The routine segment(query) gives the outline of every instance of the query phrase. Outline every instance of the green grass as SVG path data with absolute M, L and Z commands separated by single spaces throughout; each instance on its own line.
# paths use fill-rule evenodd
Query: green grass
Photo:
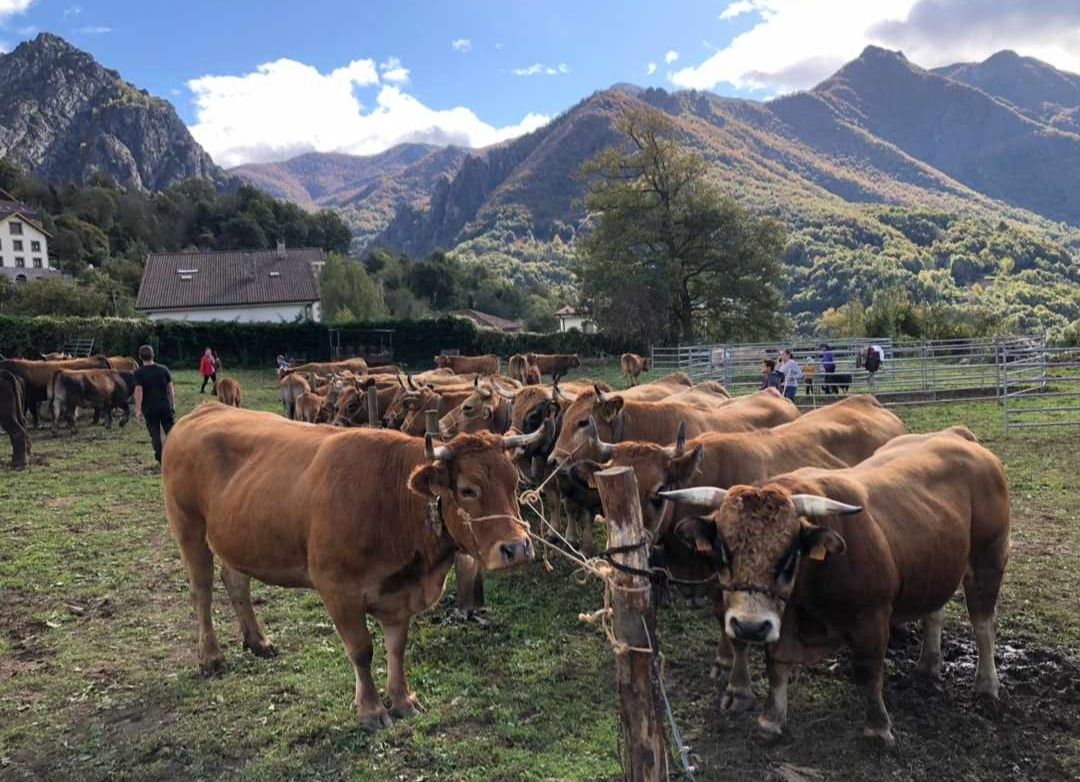
M 488 578 L 489 626 L 448 621 L 448 601 L 415 620 L 408 653 L 411 682 L 427 711 L 374 737 L 356 728 L 351 705 L 353 672 L 316 594 L 255 586 L 256 608 L 282 655 L 267 662 L 243 653 L 224 590 L 215 591 L 215 617 L 230 667 L 220 678 L 204 679 L 196 673 L 193 614 L 182 568 L 162 514 L 161 489 L 144 427 L 133 424 L 124 430 L 81 429 L 77 436 L 34 434 L 34 468 L 24 473 L 0 472 L 0 780 L 285 780 L 604 780 L 618 778 L 618 737 L 611 651 L 596 630 L 581 625 L 576 616 L 600 606 L 597 584 L 580 585 L 566 563 Z M 1080 750 L 1074 728 L 1080 713 L 1075 681 L 1036 678 L 1033 695 L 1007 676 L 1002 710 L 987 716 L 966 694 L 971 685 L 960 658 L 942 693 L 906 689 L 908 663 L 896 661 L 889 697 L 904 751 L 883 757 L 860 748 L 856 739 L 861 723 L 857 695 L 842 674 L 820 666 L 800 676 L 791 693 L 792 742 L 764 748 L 751 741 L 752 717 L 719 714 L 719 684 L 706 677 L 719 627 L 709 612 L 680 608 L 662 612 L 660 630 L 675 713 L 703 767 L 698 780 L 764 779 L 782 763 L 815 767 L 831 778 L 1008 778 L 1014 765 L 1031 778 L 1066 779 L 1080 772 Z M 1004 438 L 996 405 L 975 403 L 903 411 L 916 432 L 964 422 L 1004 459 L 1009 472 L 1014 508 L 1013 550 L 1000 607 L 1000 636 L 1015 647 L 1074 657 L 1080 650 L 1080 599 L 1073 583 L 1080 554 L 1080 491 L 1073 480 L 1080 466 L 1071 431 L 1050 430 Z M 248 407 L 279 409 L 270 372 L 238 371 Z M 188 411 L 200 400 L 195 372 L 178 371 L 178 409 Z M 959 601 L 950 610 L 947 638 L 970 637 Z M 612 367 L 585 367 L 582 374 L 622 385 Z M 386 678 L 380 642 L 376 655 L 376 681 Z

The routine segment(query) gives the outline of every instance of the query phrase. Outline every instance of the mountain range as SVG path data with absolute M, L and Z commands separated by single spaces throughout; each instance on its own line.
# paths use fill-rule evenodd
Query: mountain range
M 593 93 L 533 133 L 481 150 L 404 143 L 371 157 L 312 152 L 283 162 L 247 165 L 223 172 L 198 145 L 168 102 L 144 93 L 57 36 L 44 33 L 0 57 L 0 153 L 51 182 L 85 182 L 102 173 L 124 186 L 153 192 L 190 177 L 206 177 L 231 188 L 240 180 L 309 209 L 334 208 L 344 216 L 354 232 L 354 251 L 383 245 L 419 258 L 440 246 L 527 283 L 557 286 L 568 283 L 573 239 L 584 223 L 582 163 L 619 140 L 614 124 L 625 111 L 649 107 L 668 113 L 681 143 L 703 155 L 724 190 L 757 215 L 777 218 L 788 228 L 787 291 L 792 312 L 817 314 L 887 282 L 954 300 L 994 291 L 995 280 L 1019 279 L 1036 288 L 1080 282 L 1080 77 L 1006 50 L 981 61 L 924 70 L 899 53 L 872 46 L 814 88 L 763 102 L 726 98 L 708 92 L 651 90 L 624 83 Z M 1080 319 L 1080 295 L 1074 312 L 1058 307 L 1056 318 Z M 1029 281 L 1022 273 L 1045 275 Z

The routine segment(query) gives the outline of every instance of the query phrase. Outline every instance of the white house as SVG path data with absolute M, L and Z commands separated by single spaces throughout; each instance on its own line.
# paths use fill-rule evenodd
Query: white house
M 576 308 L 570 305 L 568 305 L 556 311 L 556 316 L 559 321 L 559 332 L 565 332 L 571 329 L 577 329 L 587 334 L 595 334 L 597 331 L 596 324 L 583 313 L 578 312 Z
M 58 274 L 49 264 L 48 243 L 50 235 L 41 225 L 37 211 L 25 204 L 17 201 L 9 194 L 0 189 L 0 273 L 21 284 L 33 279 Z
M 136 309 L 153 319 L 198 321 L 219 320 L 246 322 L 291 322 L 299 320 L 320 320 L 321 314 L 318 275 L 326 260 L 323 250 L 316 248 L 287 249 L 280 242 L 276 250 L 150 253 L 146 256 L 144 272 L 136 301 Z

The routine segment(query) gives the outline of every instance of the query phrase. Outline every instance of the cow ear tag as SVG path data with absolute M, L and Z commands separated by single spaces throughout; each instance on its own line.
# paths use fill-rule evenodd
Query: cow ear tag
M 587 479 L 587 486 L 591 489 L 597 489 L 597 485 L 595 479 L 594 474 L 590 473 Z
M 713 546 L 709 541 L 699 536 L 695 538 L 695 548 L 697 552 L 704 554 L 710 554 L 713 550 Z
M 821 543 L 816 543 L 811 549 L 809 553 L 809 557 L 814 560 L 820 561 L 824 561 L 827 555 L 827 551 L 825 545 Z

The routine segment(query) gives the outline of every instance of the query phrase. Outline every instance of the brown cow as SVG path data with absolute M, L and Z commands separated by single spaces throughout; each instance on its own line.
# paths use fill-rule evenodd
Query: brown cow
M 870 395 L 858 395 L 812 411 L 789 423 L 750 432 L 707 432 L 687 442 L 678 438 L 674 447 L 645 442 L 597 443 L 601 459 L 579 465 L 585 476 L 605 467 L 628 466 L 634 468 L 647 527 L 654 531 L 666 525 L 671 506 L 659 497 L 661 491 L 704 485 L 725 488 L 738 484 L 755 484 L 775 475 L 804 467 L 841 468 L 855 465 L 872 455 L 878 448 L 906 432 L 905 424 Z
M 490 383 L 481 383 L 477 381 L 471 394 L 447 414 L 440 418 L 439 425 L 441 436 L 445 439 L 461 433 L 473 433 L 481 431 L 488 431 L 498 434 L 504 433 L 510 428 L 512 401 L 497 392 Z
M 52 431 L 56 433 L 60 419 L 65 418 L 72 432 L 77 428 L 77 407 L 84 405 L 95 408 L 95 422 L 100 414 L 104 414 L 107 429 L 112 428 L 112 410 L 117 407 L 123 411 L 119 426 L 124 427 L 130 418 L 129 401 L 135 389 L 133 372 L 119 372 L 109 369 L 88 369 L 84 370 L 61 370 L 53 375 L 52 402 Z
M 638 385 L 641 374 L 650 370 L 651 359 L 634 353 L 625 353 L 621 356 L 620 363 L 622 374 L 627 380 L 628 387 L 633 387 Z
M 582 367 L 578 354 L 545 354 L 527 353 L 526 358 L 527 362 L 538 367 L 541 376 L 551 376 L 553 382 L 557 381 L 570 370 Z
M 538 366 L 534 363 L 529 363 L 526 368 L 524 384 L 534 386 L 541 384 L 541 374 Z
M 313 424 L 326 419 L 323 409 L 326 404 L 326 397 L 310 392 L 304 392 L 295 400 L 293 419 Z
M 23 384 L 20 378 L 6 370 L 0 370 L 0 427 L 8 434 L 12 447 L 12 469 L 19 470 L 26 468 L 28 454 L 31 449 L 30 439 L 26 429 L 24 413 Z
M 242 407 L 242 389 L 240 383 L 236 380 L 232 378 L 223 378 L 218 380 L 217 389 L 217 393 L 218 399 L 222 404 L 239 408 Z
M 42 360 L 49 361 L 56 361 L 69 360 L 73 358 L 73 355 L 63 352 L 51 352 L 44 354 L 40 354 Z
M 106 359 L 109 367 L 110 368 L 117 371 L 132 372 L 136 371 L 139 367 L 138 362 L 132 358 L 121 356 L 111 356 Z
M 0 360 L 0 369 L 6 369 L 22 380 L 26 412 L 30 413 L 34 421 L 34 428 L 38 427 L 40 422 L 39 409 L 40 404 L 51 399 L 52 383 L 53 377 L 59 370 L 70 369 L 74 370 L 98 368 L 109 369 L 107 359 L 103 354 L 90 357 L 58 361 L 37 361 L 22 359 L 10 359 Z
M 356 675 L 355 704 L 362 727 L 376 729 L 415 712 L 417 704 L 405 681 L 404 655 L 410 618 L 438 602 L 455 553 L 462 550 L 488 570 L 508 569 L 530 562 L 534 552 L 516 501 L 517 472 L 504 449 L 520 446 L 522 439 L 485 434 L 460 436 L 442 447 L 392 431 L 372 429 L 338 429 L 283 422 L 274 415 L 208 403 L 181 419 L 171 431 L 164 453 L 163 474 L 166 515 L 182 555 L 196 609 L 200 667 L 211 673 L 225 662 L 212 625 L 211 606 L 214 555 L 222 561 L 222 578 L 241 624 L 245 646 L 258 656 L 273 656 L 276 651 L 255 617 L 250 598 L 251 577 L 272 585 L 317 589 L 340 635 Z M 371 675 L 373 647 L 366 620 L 369 614 L 382 625 L 387 648 L 390 713 L 386 711 Z
M 337 361 L 317 362 L 311 362 L 292 367 L 286 370 L 279 370 L 279 376 L 286 376 L 296 373 L 305 374 L 309 373 L 324 374 L 330 374 L 340 371 L 347 370 L 364 374 L 368 373 L 368 366 L 365 359 L 357 357 Z
M 477 356 L 454 356 L 444 355 L 436 356 L 434 360 L 437 368 L 442 369 L 448 368 L 458 375 L 469 373 L 484 375 L 497 375 L 500 371 L 500 364 L 498 356 L 491 354 Z
M 296 410 L 297 401 L 304 393 L 311 393 L 312 389 L 309 381 L 299 374 L 290 374 L 281 378 L 278 383 L 280 399 L 283 405 L 285 416 L 291 420 L 297 419 Z
M 383 420 L 387 427 L 399 429 L 407 434 L 420 437 L 426 433 L 426 412 L 434 410 L 440 417 L 455 408 L 474 392 L 472 385 L 445 386 L 433 388 L 427 385 L 415 386 L 397 395 L 388 408 Z
M 811 664 L 842 644 L 851 647 L 855 680 L 863 688 L 867 717 L 864 735 L 895 745 L 891 722 L 882 697 L 885 655 L 892 625 L 924 618 L 924 642 L 918 670 L 936 678 L 941 668 L 941 634 L 946 604 L 962 583 L 978 651 L 975 691 L 996 698 L 999 684 L 993 658 L 995 606 L 1008 555 L 1010 511 L 1007 483 L 1000 461 L 967 431 L 957 428 L 930 436 L 901 436 L 855 467 L 837 470 L 805 468 L 773 478 L 763 487 L 695 488 L 666 493 L 666 498 L 716 508 L 711 516 L 686 518 L 674 526 L 673 537 L 711 563 L 726 597 L 721 607 L 725 633 L 736 642 L 766 645 L 769 697 L 758 726 L 766 736 L 780 736 L 787 718 L 787 683 L 794 665 Z M 743 699 L 751 698 L 748 677 L 729 682 L 729 691 L 741 689 Z
M 526 375 L 528 363 L 524 355 L 520 354 L 514 354 L 509 358 L 508 365 L 508 372 L 510 377 L 519 382 L 525 384 L 526 382 Z
M 333 422 L 336 426 L 350 427 L 363 426 L 369 424 L 367 394 L 367 384 L 361 389 L 356 389 L 356 393 L 347 400 L 340 398 Z M 379 387 L 376 383 L 376 396 L 378 408 L 377 422 L 381 423 L 388 410 L 401 391 L 397 384 Z

